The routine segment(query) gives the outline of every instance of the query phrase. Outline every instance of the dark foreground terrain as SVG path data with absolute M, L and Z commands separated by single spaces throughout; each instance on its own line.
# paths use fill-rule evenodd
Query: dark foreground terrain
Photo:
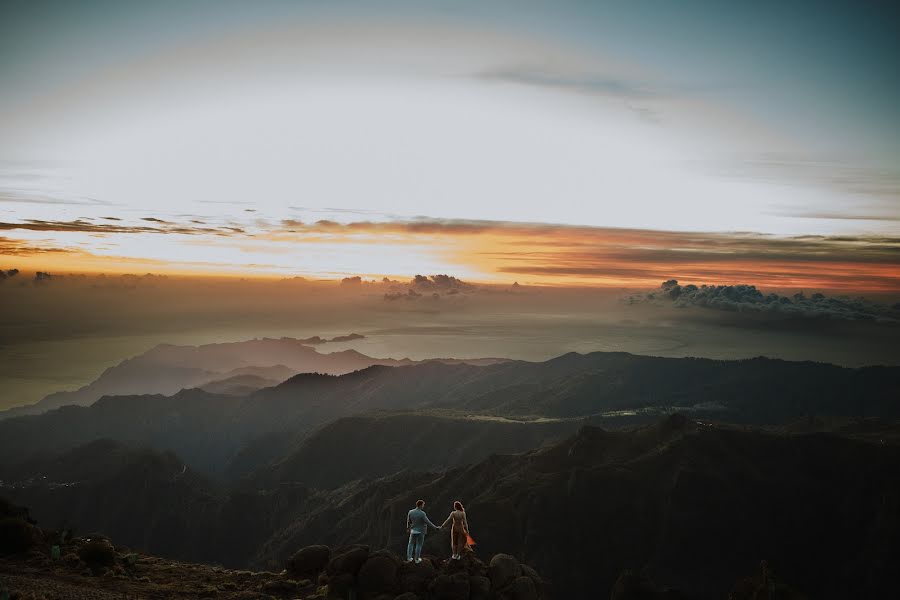
M 320 474 L 310 462 L 281 481 L 279 471 L 223 489 L 186 469 L 176 455 L 109 447 L 98 455 L 113 457 L 119 452 L 126 460 L 96 466 L 99 473 L 111 474 L 92 482 L 84 460 L 60 463 L 63 470 L 86 478 L 69 486 L 43 482 L 4 490 L 15 502 L 32 507 L 32 515 L 52 527 L 72 526 L 79 531 L 100 531 L 134 548 L 180 560 L 278 572 L 299 548 L 317 544 L 343 549 L 357 544 L 401 554 L 406 547 L 405 514 L 418 497 L 427 499 L 430 517 L 440 524 L 454 499 L 464 499 L 479 558 L 508 552 L 540 571 L 553 598 L 601 598 L 619 587 L 678 590 L 638 598 L 725 598 L 764 561 L 783 583 L 817 598 L 885 598 L 893 595 L 895 558 L 900 555 L 900 451 L 896 424 L 866 421 L 809 432 L 768 431 L 698 421 L 675 414 L 654 424 L 620 432 L 586 425 L 568 438 L 525 453 L 495 456 L 439 472 L 404 471 L 374 479 L 354 479 L 336 487 L 313 487 L 291 480 L 308 470 L 321 485 Z M 447 533 L 429 534 L 424 550 L 433 557 L 449 555 Z M 815 420 L 788 429 L 816 428 Z
M 386 550 L 374 551 L 363 545 L 353 545 L 333 550 L 327 546 L 315 545 L 299 549 L 288 558 L 279 572 L 224 569 L 219 566 L 186 563 L 152 556 L 115 545 L 106 537 L 98 534 L 73 538 L 65 532 L 43 530 L 36 526 L 25 509 L 0 500 L 0 597 L 16 600 L 73 600 L 203 598 L 276 600 L 284 598 L 310 600 L 340 599 L 383 600 L 415 600 L 425 598 L 441 600 L 539 600 L 544 597 L 544 583 L 538 573 L 509 555 L 498 554 L 486 564 L 469 551 L 459 562 L 427 556 L 418 564 L 413 564 Z
M 219 598 L 226 600 L 540 600 L 553 597 L 552 586 L 529 566 L 506 554 L 495 554 L 485 563 L 470 549 L 457 561 L 425 556 L 420 564 L 409 563 L 388 550 L 373 551 L 366 545 L 352 545 L 334 549 L 320 545 L 307 546 L 290 555 L 280 572 L 226 569 L 219 566 L 187 563 L 161 558 L 114 545 L 111 540 L 99 534 L 72 538 L 68 532 L 47 531 L 35 526 L 26 509 L 0 501 L 0 597 L 11 600 L 90 600 Z M 728 596 L 730 600 L 752 600 L 775 597 L 785 600 L 804 600 L 808 597 L 785 584 L 765 561 L 755 574 L 739 579 Z M 691 600 L 690 595 L 655 585 L 645 573 L 622 571 L 609 592 L 609 600 Z M 607 598 L 603 589 L 582 597 Z

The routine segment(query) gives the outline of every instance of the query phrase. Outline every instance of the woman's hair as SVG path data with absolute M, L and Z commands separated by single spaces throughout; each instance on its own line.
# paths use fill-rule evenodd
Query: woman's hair
M 461 502 L 459 501 L 455 501 L 453 505 L 454 509 L 454 510 L 463 511 L 464 513 L 465 510 Z

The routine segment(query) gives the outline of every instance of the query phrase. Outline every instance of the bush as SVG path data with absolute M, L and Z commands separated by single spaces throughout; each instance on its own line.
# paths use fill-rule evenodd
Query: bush
M 78 552 L 80 559 L 93 569 L 100 567 L 110 566 L 114 564 L 116 556 L 115 550 L 109 542 L 105 540 L 92 540 L 81 547 Z
M 9 517 L 0 519 L 0 554 L 15 554 L 24 552 L 35 546 L 35 533 L 34 528 L 21 517 Z

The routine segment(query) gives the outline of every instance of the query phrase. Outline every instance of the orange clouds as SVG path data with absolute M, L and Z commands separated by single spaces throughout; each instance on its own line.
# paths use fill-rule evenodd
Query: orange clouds
M 291 274 L 326 275 L 339 271 L 328 261 L 335 247 L 344 250 L 342 266 L 353 263 L 353 253 L 359 253 L 360 275 L 411 275 L 386 262 L 372 269 L 374 255 L 402 254 L 402 248 L 428 253 L 428 260 L 447 266 L 441 271 L 477 273 L 482 281 L 522 281 L 534 284 L 651 287 L 672 276 L 684 281 L 727 283 L 750 282 L 767 287 L 823 289 L 854 291 L 900 291 L 900 236 L 807 236 L 785 237 L 747 233 L 674 232 L 489 221 L 421 219 L 410 221 L 304 222 L 288 218 L 271 225 L 261 219 L 251 224 L 232 223 L 209 226 L 144 217 L 142 223 L 71 221 L 27 221 L 23 223 L 0 223 L 0 230 L 22 230 L 47 234 L 116 234 L 128 237 L 152 234 L 162 244 L 168 243 L 161 234 L 180 234 L 194 241 L 178 243 L 222 249 L 223 261 L 217 262 L 215 253 L 207 253 L 203 261 L 174 260 L 152 255 L 122 258 L 98 256 L 87 242 L 75 248 L 50 241 L 1 239 L 0 249 L 4 255 L 32 257 L 30 266 L 51 269 L 74 263 L 56 256 L 66 251 L 101 271 L 104 264 L 143 264 L 161 272 L 237 272 L 248 276 L 285 274 L 275 258 L 293 253 L 315 254 L 317 263 L 302 265 Z M 235 252 L 248 255 L 246 262 L 237 263 L 231 258 Z M 259 272 L 260 264 L 281 270 Z M 415 264 L 416 256 L 406 257 Z

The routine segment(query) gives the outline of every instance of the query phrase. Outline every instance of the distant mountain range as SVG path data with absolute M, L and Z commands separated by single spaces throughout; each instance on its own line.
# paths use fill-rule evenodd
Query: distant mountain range
M 95 381 L 74 391 L 55 392 L 32 405 L 0 411 L 0 419 L 41 413 L 67 405 L 88 406 L 104 396 L 144 394 L 170 395 L 184 389 L 197 387 L 215 393 L 241 395 L 276 384 L 297 373 L 344 374 L 374 365 L 398 366 L 415 364 L 416 361 L 372 358 L 351 349 L 332 353 L 321 353 L 314 347 L 329 343 L 353 341 L 365 337 L 356 333 L 329 339 L 316 336 L 304 340 L 285 337 L 277 339 L 265 338 L 246 341 L 189 346 L 162 344 L 105 370 Z M 493 364 L 504 359 L 473 359 L 465 361 L 471 364 Z M 463 362 L 456 359 L 438 359 L 450 363 Z
M 305 373 L 246 395 L 215 394 L 198 389 L 183 390 L 171 396 L 157 395 L 105 396 L 90 406 L 67 406 L 39 415 L 0 421 L 0 464 L 35 454 L 59 452 L 103 437 L 176 452 L 192 467 L 213 476 L 221 475 L 249 444 L 260 449 L 279 440 L 296 439 L 324 424 L 343 417 L 377 411 L 439 411 L 499 418 L 590 419 L 610 427 L 616 420 L 647 421 L 676 410 L 700 418 L 747 424 L 780 424 L 809 415 L 900 418 L 900 367 L 843 368 L 819 363 L 758 359 L 731 361 L 647 357 L 621 353 L 571 354 L 544 362 L 505 361 L 484 366 L 430 362 L 398 367 L 377 365 L 340 376 Z M 264 466 L 251 460 L 243 472 Z M 276 444 L 268 459 L 287 448 Z

